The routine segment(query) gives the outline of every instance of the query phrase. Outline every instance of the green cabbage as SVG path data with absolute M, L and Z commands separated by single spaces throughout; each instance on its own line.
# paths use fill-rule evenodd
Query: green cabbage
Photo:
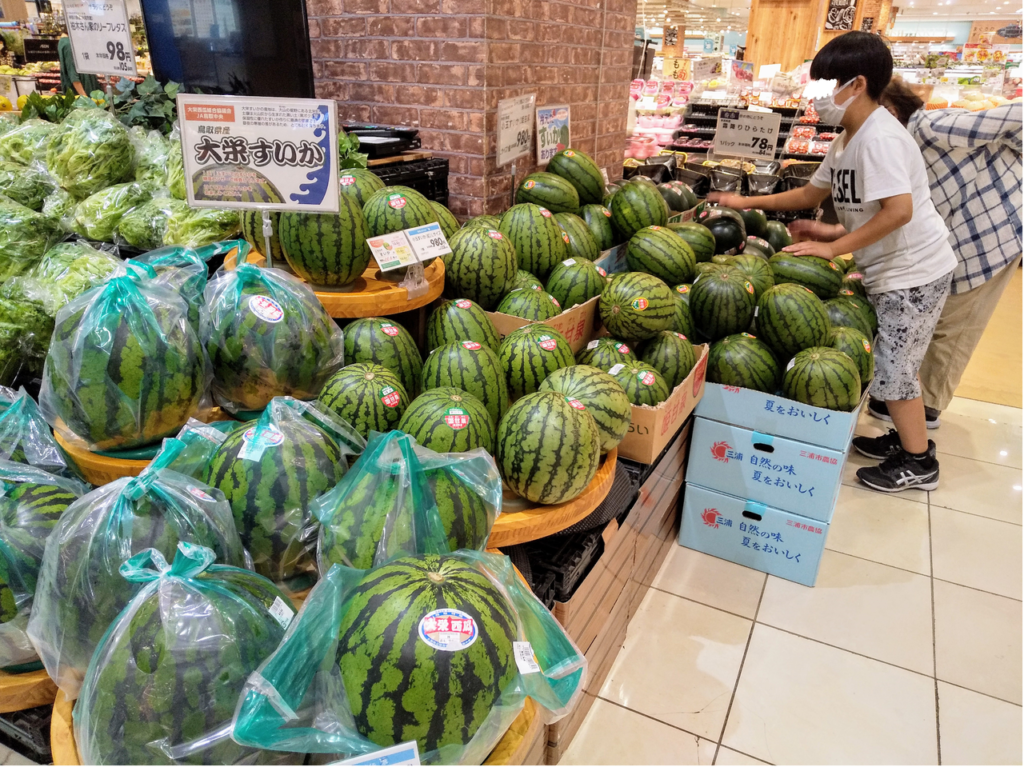
M 36 264 L 47 250 L 60 238 L 60 229 L 56 221 L 7 198 L 0 195 L 0 282 L 23 273 Z
M 134 150 L 128 130 L 110 113 L 97 109 L 73 110 L 57 129 L 47 149 L 47 166 L 60 185 L 78 199 L 83 199 L 107 187 L 132 178 L 134 174 Z
M 113 234 L 122 217 L 132 209 L 151 199 L 154 188 L 148 184 L 133 182 L 111 186 L 90 196 L 76 206 L 74 230 L 83 236 L 93 240 L 113 243 Z
M 167 171 L 167 181 L 172 197 L 179 200 L 187 200 L 186 185 L 182 151 L 180 143 L 172 141 L 168 158 Z
M 162 186 L 166 184 L 168 171 L 168 158 L 171 148 L 169 143 L 159 132 L 154 130 L 148 132 L 140 126 L 134 126 L 131 131 L 135 152 L 135 161 L 136 165 L 135 176 L 136 181 L 150 181 Z
M 62 231 L 69 232 L 73 231 L 75 209 L 78 202 L 65 190 L 57 188 L 54 192 L 47 196 L 43 203 L 42 214 L 59 222 Z
M 240 231 L 240 217 L 238 211 L 218 208 L 186 208 L 175 210 L 168 219 L 166 233 L 164 237 L 164 245 L 180 245 L 195 248 L 231 238 Z
M 189 208 L 186 202 L 163 197 L 153 199 L 129 212 L 121 220 L 116 233 L 128 244 L 143 251 L 153 250 L 163 246 L 169 218 L 176 213 L 179 217 L 185 215 Z
M 23 277 L 13 278 L 8 284 L 17 280 L 24 281 L 22 293 L 41 304 L 48 315 L 54 318 L 58 310 L 82 293 L 106 280 L 121 262 L 116 256 L 96 249 L 82 241 L 71 241 L 58 244 L 46 252 L 41 261 Z
M 51 177 L 38 166 L 25 166 L 11 162 L 0 162 L 0 193 L 17 202 L 36 211 L 41 211 L 45 198 L 56 190 L 56 185 Z
M 5 133 L 0 138 L 0 160 L 14 162 L 23 165 L 28 165 L 34 162 L 42 163 L 46 162 L 47 148 L 50 140 L 57 128 L 56 124 L 39 119 L 29 119 L 16 128 Z

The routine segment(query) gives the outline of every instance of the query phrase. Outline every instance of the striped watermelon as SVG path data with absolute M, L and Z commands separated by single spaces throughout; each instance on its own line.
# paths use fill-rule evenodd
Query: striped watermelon
M 546 292 L 522 288 L 516 288 L 506 294 L 496 309 L 496 312 L 532 321 L 540 321 L 554 317 L 563 312 L 560 303 L 552 296 Z
M 678 285 L 673 291 L 673 297 L 675 301 L 675 312 L 670 330 L 680 333 L 690 338 L 694 337 L 695 329 L 691 312 L 689 306 L 690 285 Z M 679 290 L 684 287 L 686 290 Z
M 582 259 L 568 258 L 553 269 L 547 281 L 548 293 L 556 299 L 565 311 L 601 294 L 606 280 L 592 261 Z
M 512 284 L 508 290 L 513 290 L 519 288 L 537 290 L 544 290 L 544 284 L 534 275 L 524 270 L 518 270 Z
M 443 204 L 429 199 L 429 204 L 436 214 L 443 233 L 448 240 L 460 229 L 457 219 Z
M 775 251 L 769 242 L 759 237 L 748 235 L 743 253 L 762 257 L 767 259 L 776 254 Z
M 829 341 L 829 347 L 842 352 L 851 358 L 858 367 L 862 388 L 866 388 L 873 378 L 874 372 L 874 356 L 869 338 L 855 328 L 839 326 L 834 326 L 830 332 Z
M 484 404 L 478 399 L 460 389 L 453 387 L 441 387 L 426 391 L 412 402 L 399 424 L 398 428 L 415 439 L 422 446 L 439 453 L 464 452 L 479 448 L 493 452 L 495 425 Z
M 355 363 L 340 370 L 326 383 L 318 398 L 322 406 L 353 426 L 362 437 L 367 438 L 371 431 L 386 432 L 395 428 L 409 405 L 411 400 L 397 375 L 385 367 L 372 363 Z
M 689 374 L 696 363 L 696 355 L 691 343 L 685 335 L 671 331 L 664 331 L 657 336 L 645 342 L 641 350 L 641 361 L 657 370 L 664 378 L 670 390 L 675 389 Z
M 258 210 L 241 210 L 240 216 L 242 235 L 252 248 L 262 254 L 265 250 L 265 239 L 263 234 L 262 211 Z M 273 261 L 278 265 L 285 261 L 285 256 L 281 246 L 280 233 L 280 224 L 281 212 L 274 211 L 270 213 L 273 231 L 271 238 L 271 249 Z
M 493 519 L 478 490 L 459 477 L 457 473 L 446 467 L 426 470 L 426 476 L 435 500 L 448 541 L 450 551 L 461 549 L 483 549 L 486 545 Z
M 541 278 L 546 278 L 555 265 L 566 258 L 567 250 L 562 231 L 550 211 L 537 205 L 527 203 L 514 205 L 501 217 L 500 232 L 510 240 L 516 251 L 518 268 L 536 275 Z
M 617 244 L 617 238 L 611 222 L 611 212 L 601 204 L 582 205 L 579 214 L 585 222 L 601 252 L 611 249 Z
M 841 296 L 844 290 L 850 291 L 850 293 L 866 298 L 867 296 L 863 283 L 863 274 L 856 271 L 851 271 L 844 275 L 840 290 Z
M 604 180 L 600 169 L 591 157 L 582 151 L 570 148 L 558 152 L 550 159 L 546 169 L 550 173 L 555 174 L 567 180 L 577 191 L 579 201 L 581 205 L 601 203 L 604 193 Z
M 430 353 L 423 367 L 422 386 L 424 391 L 445 387 L 454 387 L 468 393 L 483 403 L 493 422 L 497 423 L 507 410 L 509 399 L 504 370 L 497 354 L 489 348 L 473 341 L 464 341 L 439 346 Z
M 849 290 L 841 290 L 839 294 L 838 298 L 844 298 L 852 302 L 858 307 L 871 329 L 871 338 L 877 333 L 878 327 L 877 313 L 872 303 L 864 296 L 858 295 L 855 291 Z
M 765 238 L 776 252 L 781 252 L 783 248 L 793 244 L 793 240 L 788 231 L 787 227 L 781 221 L 769 221 L 767 225 Z
M 493 310 L 507 291 L 512 288 L 518 267 L 516 253 L 511 241 L 497 230 L 481 226 L 459 229 L 449 242 L 451 253 L 441 257 L 445 264 L 445 296 L 451 298 L 461 297 L 474 301 L 486 310 Z
M 412 397 L 417 396 L 420 390 L 420 378 L 423 364 L 421 355 L 413 338 L 405 328 L 390 319 L 373 317 L 356 320 L 344 328 L 344 356 L 346 363 L 365 362 L 381 365 L 397 375 L 406 391 Z
M 753 320 L 756 305 L 754 287 L 743 272 L 727 265 L 718 271 L 702 275 L 692 286 L 689 306 L 696 330 L 705 337 L 712 341 L 747 330 Z
M 809 256 L 805 257 L 782 253 L 778 253 L 770 258 L 768 262 L 772 270 L 776 284 L 793 283 L 807 287 L 823 300 L 835 297 L 841 287 L 843 274 L 836 265 L 824 259 Z
M 385 187 L 385 183 L 373 172 L 363 168 L 341 169 L 339 177 L 341 196 L 351 198 L 362 209 L 371 196 L 376 192 Z
M 722 264 L 714 261 L 709 261 L 707 262 L 698 262 L 695 269 L 696 274 L 695 275 L 694 282 L 701 275 L 712 272 L 720 272 Z M 712 258 L 719 258 L 721 257 L 716 255 Z
M 585 408 L 580 409 L 569 401 L 565 395 L 552 391 L 536 391 L 520 398 L 512 405 L 498 427 L 495 457 L 505 483 L 521 497 L 534 503 L 557 504 L 571 500 L 584 491 L 593 478 L 599 466 L 601 449 L 599 432 L 595 419 Z
M 766 291 L 759 300 L 756 327 L 757 334 L 781 360 L 788 360 L 799 351 L 808 347 L 826 344 L 831 323 L 824 303 L 808 289 L 795 284 L 788 283 L 775 286 Z
M 668 284 L 688 283 L 693 279 L 696 260 L 693 251 L 688 244 L 669 229 L 661 226 L 651 226 L 640 230 L 628 241 L 626 259 L 628 268 L 634 272 L 644 272 L 659 278 Z
M 648 178 L 641 176 L 636 176 L 625 182 L 612 199 L 609 207 L 612 213 L 612 222 L 626 238 L 630 238 L 638 231 L 652 225 L 665 226 L 668 218 L 668 207 L 655 184 Z
M 606 453 L 616 447 L 628 432 L 631 422 L 631 403 L 621 385 L 609 374 L 595 367 L 584 365 L 576 365 L 555 371 L 540 386 L 539 392 L 550 391 L 562 394 L 573 407 L 582 406 L 594 418 L 598 431 L 602 453 Z
M 566 340 L 559 332 L 544 324 L 530 324 L 515 330 L 504 339 L 500 348 L 499 357 L 506 379 L 509 395 L 512 401 L 537 391 L 539 386 L 548 375 L 556 370 L 575 364 L 571 348 Z
M 753 236 L 759 238 L 763 238 L 767 232 L 768 221 L 764 211 L 756 209 L 739 209 L 739 213 L 743 220 L 747 236 Z
M 843 271 L 844 275 L 845 274 L 852 270 L 855 266 L 852 258 L 847 258 L 843 256 L 837 256 L 831 260 Z
M 545 208 L 554 214 L 564 212 L 575 213 L 579 210 L 580 202 L 579 196 L 574 186 L 563 178 L 552 173 L 542 172 L 537 172 L 529 175 L 521 182 L 516 192 L 515 200 L 517 204 L 531 203 Z
M 673 290 L 676 294 L 682 298 L 685 303 L 689 306 L 689 301 L 692 288 L 692 284 L 687 284 L 676 285 Z
M 754 287 L 755 291 L 755 300 L 759 299 L 762 294 L 774 285 L 774 278 L 772 270 L 767 261 L 759 256 L 745 252 L 730 258 L 729 265 L 734 267 L 744 274 Z
M 500 346 L 500 338 L 488 314 L 478 305 L 467 299 L 458 298 L 454 300 L 444 300 L 434 310 L 428 319 L 426 331 L 426 343 L 428 352 L 442 345 L 464 341 L 473 341 L 481 344 L 496 352 Z
M 667 285 L 656 277 L 643 273 L 628 272 L 613 275 L 601 293 L 600 310 L 602 321 L 612 336 L 630 341 L 646 340 L 671 327 L 676 310 L 676 301 Z
M 686 222 L 682 223 L 668 223 L 668 228 L 672 230 L 690 246 L 694 253 L 696 262 L 709 262 L 715 254 L 715 238 L 711 231 L 703 225 L 693 222 Z
M 859 373 L 856 363 L 843 352 L 827 347 L 812 347 L 797 353 L 785 374 L 782 387 L 784 396 L 811 406 L 850 412 L 858 406 L 861 395 L 861 387 Z
M 728 208 L 708 208 L 700 215 L 700 223 L 710 230 L 716 241 L 715 254 L 731 255 L 741 251 L 745 245 L 746 237 L 745 226 L 738 212 Z
M 438 222 L 438 217 L 427 198 L 415 190 L 402 186 L 380 188 L 370 196 L 363 208 L 363 212 L 370 236 L 378 236 L 432 223 Z
M 489 229 L 498 230 L 500 223 L 500 217 L 498 216 L 485 214 L 471 218 L 464 223 L 462 228 L 470 228 L 480 226 Z
M 432 754 L 446 746 L 462 746 L 470 741 L 517 672 L 512 643 L 518 639 L 517 620 L 501 590 L 474 567 L 453 556 L 426 555 L 397 559 L 368 573 L 349 599 L 340 630 L 336 657 L 357 732 L 381 747 L 416 740 L 420 754 L 428 761 L 450 761 Z M 457 652 L 431 648 L 419 635 L 426 619 L 441 610 L 455 610 L 471 619 L 478 633 L 475 641 Z
M 593 366 L 605 371 L 614 365 L 620 363 L 638 362 L 638 358 L 632 349 L 625 343 L 610 337 L 605 337 L 588 342 L 587 346 L 579 351 L 576 356 L 577 365 Z
M 622 387 L 633 405 L 655 407 L 669 398 L 671 391 L 667 381 L 653 366 L 641 362 L 629 364 L 618 364 L 609 369 L 609 373 Z
M 691 209 L 697 205 L 696 198 L 691 189 L 686 185 L 681 182 L 670 182 L 658 185 L 659 192 L 661 193 L 672 213 L 683 212 Z
M 624 182 L 625 181 L 619 180 L 621 181 L 609 183 L 605 185 L 605 192 L 601 202 L 603 206 L 610 209 L 610 203 L 614 196 L 621 188 Z
M 824 305 L 832 326 L 850 327 L 859 331 L 867 337 L 872 338 L 874 334 L 867 318 L 858 305 L 847 296 L 826 300 Z
M 576 257 L 594 261 L 600 257 L 600 249 L 596 240 L 584 220 L 577 215 L 570 213 L 556 213 L 555 219 L 569 238 L 568 252 L 571 257 Z
M 295 273 L 311 284 L 336 287 L 350 284 L 360 277 L 369 264 L 371 253 L 367 240 L 369 232 L 361 210 L 353 198 L 342 196 L 339 201 L 339 214 L 314 214 L 288 211 L 281 214 L 279 232 L 285 257 Z
M 731 386 L 736 386 L 773 394 L 777 391 L 781 373 L 778 363 L 770 348 L 758 338 L 746 333 L 741 333 L 728 336 L 713 343 L 710 347 L 708 355 L 707 380 L 711 382 Z

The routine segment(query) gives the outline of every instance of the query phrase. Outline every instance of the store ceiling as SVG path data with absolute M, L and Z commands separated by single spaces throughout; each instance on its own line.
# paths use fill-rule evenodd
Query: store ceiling
M 1021 0 L 902 0 L 893 0 L 893 4 L 900 9 L 898 20 L 933 21 L 983 20 L 987 17 L 1011 19 L 1020 19 L 1021 11 Z
M 638 0 L 636 25 L 647 29 L 649 34 L 653 33 L 660 36 L 663 26 L 682 26 L 689 32 L 745 31 L 749 14 L 750 0 Z

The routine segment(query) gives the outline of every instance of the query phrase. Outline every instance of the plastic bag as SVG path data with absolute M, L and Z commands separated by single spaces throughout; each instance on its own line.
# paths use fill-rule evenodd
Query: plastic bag
M 518 578 L 507 557 L 473 551 L 460 551 L 450 554 L 424 554 L 401 558 L 367 572 L 335 565 L 313 589 L 276 652 L 248 680 L 234 720 L 233 738 L 242 744 L 298 753 L 325 753 L 347 757 L 416 739 L 422 763 L 481 764 L 515 719 L 529 695 L 541 708 L 542 720 L 549 724 L 570 712 L 584 691 L 587 661 L 551 615 Z M 525 661 L 521 672 L 513 655 L 516 642 L 530 642 L 524 657 L 535 659 L 536 670 Z
M 288 395 L 307 400 L 316 398 L 324 384 L 343 364 L 344 340 L 340 330 L 305 283 L 277 269 L 264 269 L 244 263 L 235 269 L 218 272 L 207 287 L 205 296 L 209 321 L 203 339 L 213 367 L 213 393 L 219 404 L 231 412 L 262 409 L 275 396 Z
M 54 318 L 62 307 L 89 289 L 105 281 L 122 262 L 115 256 L 97 249 L 82 241 L 68 241 L 56 245 L 49 249 L 40 261 L 25 276 L 26 283 L 24 288 L 26 295 L 42 304 L 47 314 Z
M 184 445 L 167 468 L 195 479 L 201 479 L 210 461 L 229 433 L 239 426 L 235 421 L 223 421 L 207 424 L 195 419 L 190 419 L 174 439 Z M 165 440 L 163 450 L 177 448 L 169 444 L 172 440 Z
M 149 444 L 176 433 L 200 405 L 208 383 L 206 362 L 198 338 L 188 319 L 188 307 L 179 294 L 139 274 L 139 270 L 155 275 L 151 268 L 139 265 L 129 274 L 113 277 L 102 285 L 87 291 L 58 312 L 40 389 L 40 406 L 47 421 L 67 439 L 83 442 L 92 450 L 125 449 Z
M 200 315 L 204 302 L 204 292 L 207 286 L 208 270 L 206 263 L 194 249 L 174 246 L 154 250 L 131 259 L 131 263 L 141 263 L 152 267 L 156 275 L 155 284 L 161 285 L 177 292 L 188 306 L 188 321 L 198 334 L 200 329 Z
M 26 166 L 9 161 L 0 163 L 0 193 L 17 202 L 35 211 L 41 211 L 45 199 L 56 190 L 57 185 L 42 166 L 36 165 Z
M 164 240 L 164 245 L 179 245 L 191 247 L 197 247 L 232 238 L 240 232 L 241 223 L 238 211 L 218 208 L 193 208 L 186 206 L 174 206 L 168 219 Z
M 115 242 L 123 242 L 133 247 L 146 251 L 158 249 L 164 246 L 168 223 L 172 215 L 181 215 L 189 209 L 187 203 L 167 197 L 157 197 L 127 212 L 121 219 L 115 232 Z
M 27 631 L 52 680 L 72 698 L 76 696 L 93 653 L 108 627 L 141 587 L 120 578 L 117 571 L 124 560 L 151 547 L 170 557 L 181 540 L 213 549 L 219 562 L 240 567 L 245 565 L 245 553 L 231 514 L 231 508 L 221 492 L 168 468 L 184 448 L 184 443 L 172 441 L 137 478 L 120 478 L 83 496 L 66 510 L 47 542 L 36 592 L 37 598 Z
M 187 199 L 186 183 L 179 127 L 176 123 L 168 137 L 169 145 L 169 151 L 167 163 L 167 185 L 173 198 L 183 201 Z
M 0 385 L 10 386 L 23 372 L 35 377 L 42 373 L 54 325 L 53 318 L 46 313 L 42 304 L 25 293 L 21 277 L 14 277 L 0 288 Z
M 276 648 L 295 612 L 289 600 L 268 581 L 249 571 L 213 564 L 215 554 L 207 548 L 180 543 L 171 566 L 157 550 L 139 552 L 120 567 L 121 575 L 139 590 L 102 641 L 91 664 L 75 709 L 75 740 L 84 764 L 262 764 L 278 755 L 264 753 L 233 743 L 229 727 L 238 697 L 250 673 Z
M 65 190 L 58 188 L 43 200 L 42 211 L 43 215 L 59 223 L 60 229 L 64 232 L 71 233 L 74 220 L 74 212 L 77 205 L 77 200 Z
M 134 150 L 135 162 L 135 180 L 141 182 L 151 182 L 158 186 L 164 186 L 166 182 L 168 156 L 170 151 L 170 147 L 168 142 L 158 130 L 147 131 L 141 126 L 136 125 L 129 130 Z
M 88 197 L 77 205 L 74 214 L 74 231 L 89 239 L 104 242 L 114 242 L 114 230 L 127 212 L 151 199 L 155 188 L 146 183 L 131 182 L 108 187 Z
M 48 144 L 59 125 L 33 117 L 16 128 L 3 134 L 0 138 L 0 160 L 12 162 L 25 166 L 35 163 L 45 163 Z
M 45 252 L 60 239 L 61 233 L 59 225 L 56 221 L 0 195 L 0 283 L 11 277 L 24 273 L 38 262 Z
M 134 178 L 134 151 L 128 131 L 110 112 L 98 109 L 76 109 L 71 112 L 57 128 L 46 150 L 46 166 L 61 186 L 78 199 L 84 199 L 107 187 Z
M 72 478 L 81 478 L 78 469 L 57 443 L 32 397 L 23 388 L 17 392 L 0 385 L 0 459 L 31 466 L 51 474 Z
M 28 663 L 36 660 L 36 653 L 25 632 L 47 537 L 68 505 L 87 492 L 89 487 L 77 480 L 58 476 L 28 465 L 0 460 L 0 669 Z

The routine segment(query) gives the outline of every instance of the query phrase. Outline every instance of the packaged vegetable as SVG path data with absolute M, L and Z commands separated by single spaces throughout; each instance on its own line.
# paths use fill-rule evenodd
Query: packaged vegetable
M 58 126 L 54 123 L 35 118 L 26 121 L 19 126 L 7 132 L 0 136 L 0 160 L 13 162 L 25 166 L 35 163 L 46 163 L 47 148 L 51 138 Z
M 74 230 L 86 238 L 103 242 L 113 242 L 113 233 L 125 213 L 150 199 L 153 193 L 153 187 L 148 184 L 136 182 L 130 182 L 107 187 L 93 194 L 78 204 L 75 210 Z
M 22 388 L 17 392 L 0 385 L 0 459 L 30 466 L 51 474 L 78 479 L 79 475 L 77 468 L 57 443 L 36 404 L 29 394 Z
M 56 130 L 47 149 L 46 160 L 47 167 L 63 188 L 80 200 L 108 187 L 134 177 L 134 151 L 127 128 L 108 112 L 98 109 L 76 109 L 69 114 Z
M 87 290 L 105 281 L 122 262 L 116 256 L 97 249 L 82 241 L 67 241 L 56 245 L 49 249 L 40 261 L 26 274 L 26 279 L 31 281 L 31 288 L 25 288 L 29 295 L 42 303 L 47 314 L 54 318 L 61 308 Z
M 146 251 L 162 248 L 165 243 L 168 221 L 172 215 L 183 216 L 188 209 L 187 203 L 167 197 L 156 197 L 126 213 L 121 219 L 115 232 L 115 241 L 121 241 L 135 248 Z
M 41 212 L 46 216 L 58 222 L 61 230 L 68 233 L 72 231 L 74 220 L 74 212 L 78 201 L 64 189 L 58 188 L 46 197 L 43 202 Z
M 54 325 L 53 320 L 45 311 L 42 304 L 26 295 L 20 284 L 22 278 L 13 278 L 0 288 L 0 386 L 11 386 L 22 371 L 34 376 L 41 375 Z
M 35 211 L 41 211 L 46 197 L 55 191 L 57 185 L 41 165 L 24 166 L 13 162 L 0 162 L 0 193 L 17 202 Z
M 130 130 L 135 156 L 135 180 L 141 182 L 150 182 L 161 187 L 166 185 L 168 159 L 170 147 L 166 138 L 157 130 L 146 131 L 142 126 L 134 126 Z
M 0 283 L 11 277 L 24 273 L 39 261 L 43 254 L 60 239 L 59 225 L 53 220 L 0 194 Z
M 173 198 L 180 200 L 186 200 L 187 196 L 185 175 L 180 134 L 176 124 L 168 138 L 169 144 L 169 151 L 167 163 L 167 185 Z
M 216 242 L 231 239 L 240 232 L 240 217 L 238 211 L 218 208 L 191 208 L 186 204 L 183 208 L 179 206 L 174 207 L 168 219 L 164 240 L 164 245 L 179 245 L 196 248 Z
M 172 246 L 150 251 L 132 259 L 130 263 L 140 263 L 151 267 L 155 273 L 154 283 L 171 289 L 178 293 L 188 306 L 188 321 L 198 334 L 200 330 L 200 314 L 204 301 L 204 292 L 207 285 L 208 271 L 207 265 L 196 251 L 190 248 Z

